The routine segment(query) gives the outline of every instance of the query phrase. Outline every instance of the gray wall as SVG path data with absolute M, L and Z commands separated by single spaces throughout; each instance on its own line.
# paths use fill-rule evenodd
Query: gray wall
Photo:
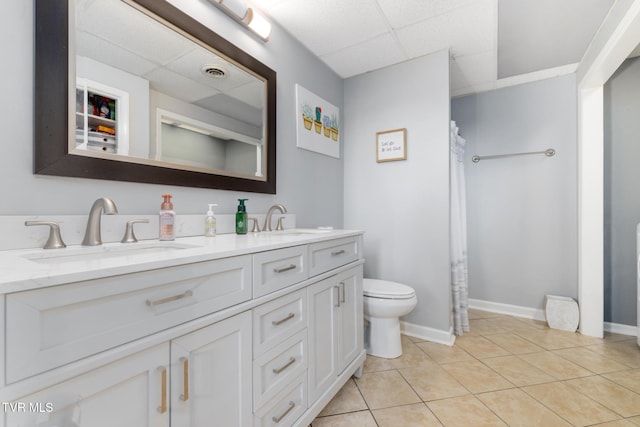
M 545 293 L 577 298 L 577 116 L 575 75 L 569 75 L 458 98 L 452 100 L 452 119 L 457 122 L 462 136 L 466 139 L 465 166 L 467 189 L 469 285 L 470 298 L 542 310 Z M 471 156 L 547 150 L 554 147 L 556 156 L 548 158 L 543 155 L 514 157 L 471 162 Z
M 605 165 L 605 230 L 604 320 L 610 322 L 635 326 L 637 314 L 636 247 L 636 227 L 640 220 L 640 193 L 637 186 L 640 181 L 640 146 L 639 142 L 640 128 L 640 57 L 625 61 L 604 87 L 605 105 Z
M 449 243 L 449 55 L 447 50 L 434 54 L 345 80 L 345 113 L 344 117 L 345 143 L 345 224 L 348 228 L 365 229 L 365 277 L 397 281 L 412 286 L 416 291 L 419 305 L 405 320 L 414 324 L 450 332 Z M 376 163 L 375 132 L 407 128 L 407 160 L 382 163 Z
M 33 92 L 34 50 L 34 1 L 5 1 L 0 4 L 0 32 L 2 43 L 2 56 L 11 66 L 0 69 L 3 99 L 0 105 L 0 123 L 3 130 L 0 163 L 1 198 L 0 215 L 86 214 L 94 199 L 101 196 L 112 196 L 122 214 L 156 213 L 159 208 L 162 193 L 173 192 L 176 213 L 205 213 L 207 203 L 219 203 L 216 213 L 235 213 L 236 197 L 247 197 L 249 212 L 265 212 L 272 203 L 281 202 L 292 212 L 296 213 L 299 226 L 333 225 L 341 228 L 343 221 L 342 200 L 343 161 L 297 149 L 295 143 L 295 97 L 294 84 L 298 83 L 342 109 L 343 81 L 279 27 L 275 26 L 270 40 L 265 43 L 253 36 L 205 0 L 174 0 L 221 35 L 269 66 L 278 73 L 277 88 L 277 182 L 277 196 L 146 184 L 33 175 L 33 140 L 34 100 L 45 102 Z

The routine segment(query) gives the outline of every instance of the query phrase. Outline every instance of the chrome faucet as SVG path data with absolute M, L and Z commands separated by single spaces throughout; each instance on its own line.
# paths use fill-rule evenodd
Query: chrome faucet
M 265 222 L 263 229 L 263 231 L 272 231 L 271 222 L 272 215 L 275 210 L 279 210 L 282 214 L 287 213 L 287 209 L 281 204 L 277 204 L 270 207 L 266 215 Z M 281 230 L 282 228 L 282 224 L 279 220 L 277 230 Z
M 101 235 L 101 213 L 103 212 L 108 215 L 119 213 L 115 204 L 110 198 L 103 197 L 96 200 L 93 204 L 90 211 L 88 219 L 87 226 L 84 238 L 82 242 L 82 246 L 94 246 L 102 244 Z

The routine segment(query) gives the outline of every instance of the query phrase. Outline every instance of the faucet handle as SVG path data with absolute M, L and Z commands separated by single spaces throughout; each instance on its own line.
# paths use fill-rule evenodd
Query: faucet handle
M 51 221 L 25 221 L 25 226 L 46 225 L 50 227 L 50 233 L 48 239 L 43 248 L 46 249 L 50 249 L 65 248 L 66 246 L 61 237 L 59 225 L 58 223 Z
M 253 221 L 253 225 L 252 232 L 255 233 L 262 231 L 259 229 L 258 219 L 254 217 L 248 217 L 247 220 L 251 220 Z
M 286 217 L 280 216 L 278 219 L 276 229 L 276 231 L 283 231 L 284 229 L 283 225 L 282 223 L 285 218 Z
M 134 219 L 127 221 L 125 233 L 120 243 L 133 243 L 138 241 L 134 233 L 133 225 L 136 223 L 149 223 L 149 219 Z

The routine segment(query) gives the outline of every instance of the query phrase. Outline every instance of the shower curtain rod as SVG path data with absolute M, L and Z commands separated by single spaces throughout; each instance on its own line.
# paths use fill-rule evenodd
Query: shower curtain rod
M 555 151 L 552 147 L 544 151 L 528 152 L 519 153 L 505 154 L 496 155 L 482 156 L 475 155 L 471 158 L 474 163 L 478 163 L 480 160 L 487 159 L 493 159 L 509 157 L 518 156 L 529 155 L 540 154 L 544 154 L 548 157 L 555 156 Z

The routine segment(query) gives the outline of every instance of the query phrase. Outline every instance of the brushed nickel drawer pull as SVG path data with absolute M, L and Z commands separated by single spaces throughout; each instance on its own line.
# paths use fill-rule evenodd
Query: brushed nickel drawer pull
M 291 312 L 285 317 L 281 319 L 276 321 L 272 321 L 272 323 L 274 326 L 278 326 L 283 323 L 295 317 L 295 314 Z
M 276 273 L 280 273 L 295 269 L 297 266 L 294 264 L 289 264 L 291 265 L 284 267 L 276 268 L 275 267 L 273 271 Z
M 286 363 L 282 366 L 278 368 L 274 368 L 272 373 L 279 374 L 294 363 L 295 363 L 296 359 L 295 357 L 291 357 L 288 361 L 287 363 Z
M 339 250 L 331 252 L 331 255 L 334 256 L 340 255 L 345 253 L 346 251 L 344 249 L 340 249 L 342 250 Z
M 183 363 L 183 394 L 180 395 L 180 400 L 183 401 L 187 401 L 189 398 L 189 362 L 187 358 L 183 357 L 178 360 Z
M 164 367 L 158 367 L 158 369 L 161 373 L 161 406 L 157 408 L 159 413 L 164 414 L 167 410 L 167 369 Z
M 184 293 L 156 300 L 147 300 L 146 302 L 147 306 L 152 307 L 159 305 L 160 305 L 171 302 L 185 298 L 193 296 L 193 291 L 189 290 L 188 290 L 184 292 Z
M 273 416 L 272 419 L 273 422 L 278 423 L 292 410 L 296 407 L 295 402 L 291 401 L 290 401 L 286 410 L 279 416 Z

